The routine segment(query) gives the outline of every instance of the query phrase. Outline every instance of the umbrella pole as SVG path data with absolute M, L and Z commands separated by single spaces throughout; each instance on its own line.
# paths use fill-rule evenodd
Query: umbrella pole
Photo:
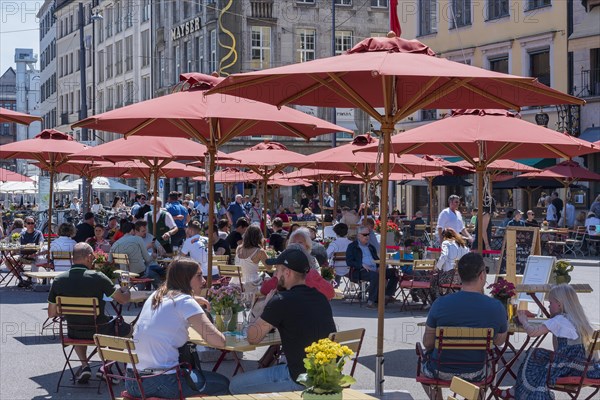
M 562 217 L 563 221 L 562 227 L 567 227 L 567 218 L 566 214 L 567 206 L 568 195 L 569 183 L 566 179 L 563 183 L 565 192 L 564 197 L 563 213 Z
M 158 189 L 158 168 L 153 168 L 152 170 L 153 186 L 153 197 L 155 200 L 155 204 L 152 208 L 153 231 L 153 235 L 156 239 L 157 229 L 157 209 Z
M 383 145 L 383 162 L 382 171 L 381 194 L 380 218 L 381 224 L 380 249 L 379 279 L 378 302 L 377 341 L 376 365 L 375 378 L 375 391 L 376 395 L 382 395 L 384 391 L 384 355 L 383 350 L 384 328 L 385 295 L 387 266 L 385 262 L 386 258 L 386 238 L 388 215 L 388 202 L 389 176 L 390 164 L 389 166 L 391 137 L 394 127 L 392 120 L 385 119 L 381 125 Z
M 263 174 L 263 196 L 264 200 L 263 207 L 263 222 L 262 227 L 263 231 L 263 235 L 266 240 L 267 236 L 267 212 L 268 194 L 268 190 L 267 186 L 268 180 L 268 175 L 266 172 L 264 176 Z
M 363 213 L 365 219 L 368 215 L 367 214 L 368 203 L 369 185 L 369 180 L 365 181 L 365 189 L 364 206 Z
M 484 174 L 486 169 L 485 166 L 478 164 L 476 168 L 477 182 L 478 209 L 477 214 L 477 252 L 482 254 L 483 248 L 483 197 L 483 188 Z
M 206 284 L 209 289 L 212 286 L 213 250 L 213 234 L 214 232 L 213 228 L 215 217 L 214 213 L 215 195 L 215 168 L 216 146 L 212 140 L 208 145 L 209 163 L 208 169 L 209 173 L 209 200 L 208 229 L 208 264 L 207 268 L 208 272 L 206 279 Z
M 50 258 L 51 256 L 50 247 L 52 239 L 52 223 L 53 201 L 53 190 L 54 178 L 55 170 L 52 164 L 49 169 L 50 185 L 49 192 L 48 215 L 48 234 L 47 257 L 47 263 L 50 264 Z
M 325 219 L 325 207 L 323 201 L 323 192 L 325 188 L 325 184 L 324 180 L 321 180 L 319 186 L 319 198 L 321 213 L 321 218 L 322 234 L 322 238 L 324 238 L 324 234 L 325 224 L 324 225 Z
M 433 220 L 433 185 L 432 180 L 433 182 L 433 177 L 427 177 L 429 194 L 429 220 L 428 220 L 430 227 L 430 233 L 434 234 L 433 233 L 434 231 Z
M 335 222 L 337 215 L 338 204 L 339 190 L 339 185 L 340 185 L 339 181 L 335 180 L 334 179 L 333 186 L 334 205 L 333 214 L 333 219 Z

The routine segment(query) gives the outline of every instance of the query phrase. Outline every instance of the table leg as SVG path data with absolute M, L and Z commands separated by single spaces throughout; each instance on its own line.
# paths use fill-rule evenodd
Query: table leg
M 535 293 L 527 293 L 534 301 L 538 306 L 542 312 L 547 318 L 551 318 L 551 316 L 550 314 L 542 302 L 537 298 L 537 294 Z
M 220 355 L 212 370 L 213 372 L 217 372 L 218 369 L 223 361 L 228 352 L 230 351 L 226 350 L 222 350 Z
M 505 363 L 503 370 L 496 382 L 490 386 L 491 391 L 487 399 L 488 400 L 496 397 L 494 393 L 501 385 L 506 375 L 510 373 L 515 379 L 517 377 L 512 370 L 512 367 L 526 348 L 529 343 L 531 338 L 527 335 L 526 339 L 522 346 L 516 351 L 512 359 Z M 500 352 L 499 358 L 504 359 L 504 353 L 510 346 L 513 350 L 515 348 L 510 342 L 510 337 L 512 334 L 508 333 L 506 344 Z

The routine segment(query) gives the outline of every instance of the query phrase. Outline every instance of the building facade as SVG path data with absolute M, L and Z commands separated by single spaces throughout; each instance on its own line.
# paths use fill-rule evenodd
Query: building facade
M 56 59 L 57 55 L 56 48 L 56 22 L 54 0 L 46 0 L 38 12 L 37 17 L 39 19 L 40 49 L 39 65 L 40 73 L 40 96 L 39 113 L 43 118 L 42 127 L 43 129 L 56 127 L 58 122 L 57 113 L 57 88 Z
M 10 66 L 0 77 L 0 107 L 16 111 L 16 71 Z M 0 145 L 2 145 L 16 141 L 16 123 L 4 123 L 0 123 Z M 16 164 L 15 160 L 0 159 L 0 167 L 14 171 L 16 170 Z

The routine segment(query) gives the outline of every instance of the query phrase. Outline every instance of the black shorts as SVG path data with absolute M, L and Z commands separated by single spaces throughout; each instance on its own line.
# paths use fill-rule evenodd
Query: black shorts
M 83 339 L 92 340 L 94 334 L 98 333 L 99 334 L 122 337 L 126 337 L 131 335 L 132 329 L 131 325 L 121 320 L 117 325 L 117 319 L 113 318 L 112 320 L 102 325 L 98 325 L 97 330 L 89 329 L 68 329 L 68 337 L 72 339 Z

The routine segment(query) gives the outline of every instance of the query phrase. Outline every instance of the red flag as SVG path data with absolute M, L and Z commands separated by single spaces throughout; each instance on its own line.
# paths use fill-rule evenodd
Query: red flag
M 401 34 L 401 28 L 398 16 L 397 8 L 398 4 L 398 0 L 390 0 L 390 30 L 394 32 L 398 38 Z

